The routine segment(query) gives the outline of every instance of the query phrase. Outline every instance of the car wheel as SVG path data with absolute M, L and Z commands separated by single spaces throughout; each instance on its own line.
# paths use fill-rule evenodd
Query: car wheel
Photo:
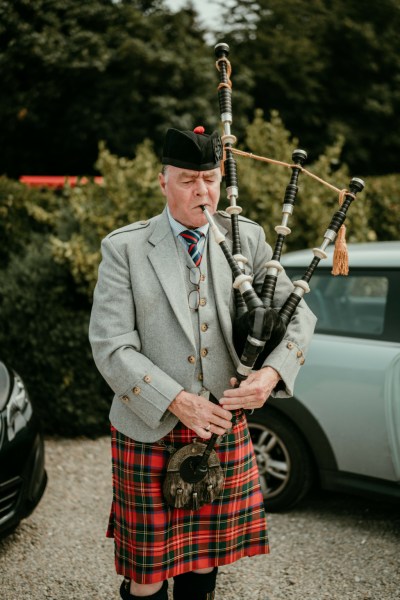
M 248 425 L 256 456 L 259 471 L 261 487 L 267 512 L 273 512 L 292 507 L 300 501 L 310 489 L 313 477 L 313 468 L 309 452 L 301 436 L 293 425 L 284 417 L 274 410 L 269 409 L 262 411 L 257 411 L 252 415 L 247 416 Z

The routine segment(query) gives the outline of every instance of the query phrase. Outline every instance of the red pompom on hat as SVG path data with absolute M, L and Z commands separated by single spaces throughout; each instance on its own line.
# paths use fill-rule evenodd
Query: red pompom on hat
M 193 131 L 194 133 L 199 134 L 204 134 L 205 132 L 205 128 L 202 126 L 196 126 Z

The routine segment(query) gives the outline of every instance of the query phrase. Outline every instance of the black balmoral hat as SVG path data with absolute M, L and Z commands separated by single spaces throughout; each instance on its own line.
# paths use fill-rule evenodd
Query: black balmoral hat
M 163 149 L 162 164 L 197 171 L 202 171 L 211 170 L 219 167 L 222 156 L 222 145 L 219 133 L 216 131 L 209 135 L 204 133 L 204 128 L 200 126 L 191 131 L 182 131 L 172 128 L 167 131 Z

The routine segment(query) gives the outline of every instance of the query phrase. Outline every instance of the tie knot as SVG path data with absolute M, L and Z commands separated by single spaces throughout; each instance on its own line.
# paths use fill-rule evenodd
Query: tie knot
M 188 244 L 188 245 L 193 244 L 197 244 L 198 242 L 204 235 L 200 230 L 195 229 L 193 230 L 185 230 L 180 233 L 181 236 L 185 239 Z
M 202 257 L 202 255 L 199 250 L 197 245 L 201 238 L 204 237 L 204 233 L 198 230 L 183 230 L 180 234 L 185 240 L 187 244 L 187 249 L 196 266 L 200 264 Z

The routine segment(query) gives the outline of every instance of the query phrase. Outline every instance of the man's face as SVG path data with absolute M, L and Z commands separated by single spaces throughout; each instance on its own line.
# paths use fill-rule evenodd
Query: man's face
M 168 165 L 166 174 L 160 174 L 159 178 L 162 194 L 166 197 L 169 209 L 173 218 L 188 228 L 196 228 L 206 224 L 207 220 L 201 208 L 203 204 L 212 216 L 217 209 L 220 193 L 221 172 L 219 168 L 208 171 L 194 171 L 180 168 Z

